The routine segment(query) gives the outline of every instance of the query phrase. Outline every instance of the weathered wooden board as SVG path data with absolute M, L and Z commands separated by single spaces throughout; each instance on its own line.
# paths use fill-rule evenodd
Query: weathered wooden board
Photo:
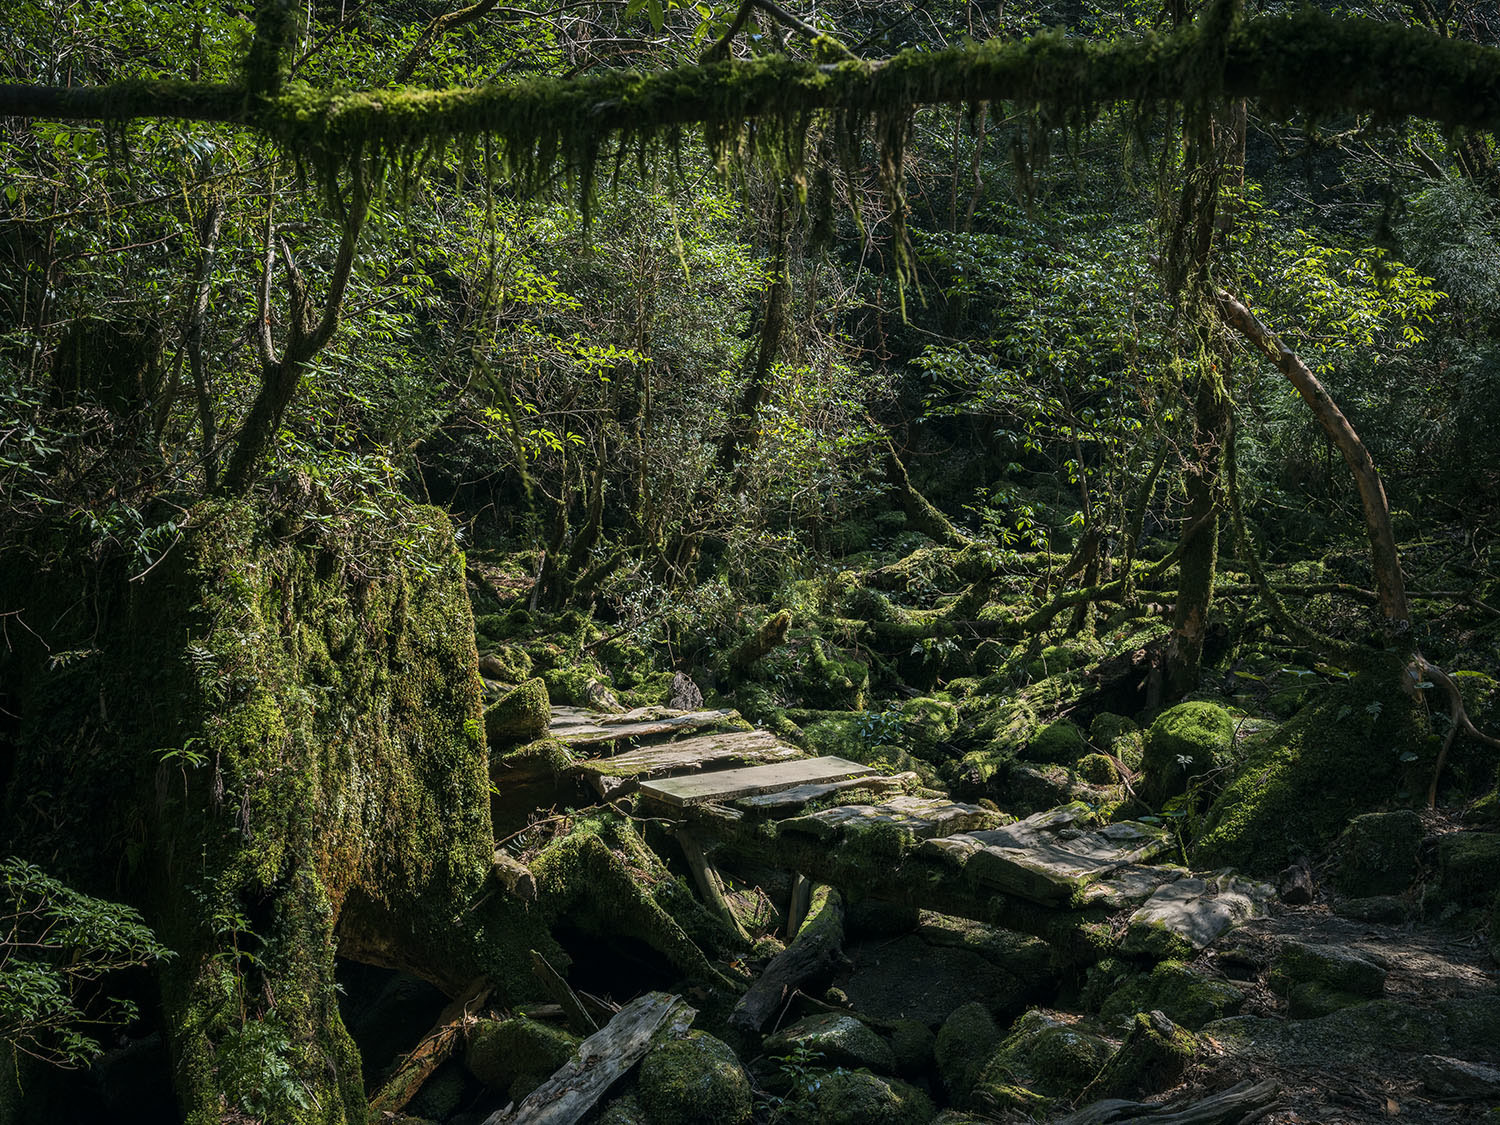
M 581 719 L 576 713 L 568 712 L 559 721 L 556 710 L 548 734 L 570 745 L 590 745 L 628 738 L 680 732 L 739 718 L 738 712 L 727 709 L 692 712 L 661 712 L 643 717 L 639 711 L 616 716 L 596 714 Z
M 640 785 L 640 794 L 671 806 L 680 807 L 712 801 L 728 801 L 743 797 L 786 789 L 805 784 L 822 783 L 876 772 L 873 768 L 839 758 L 830 756 L 677 777 L 648 780 Z
M 855 804 L 837 806 L 783 821 L 781 831 L 803 832 L 822 840 L 830 841 L 847 834 L 875 830 L 897 831 L 921 839 L 994 828 L 1003 823 L 1005 816 L 973 805 L 952 802 L 944 799 L 900 796 L 877 805 Z
M 621 1009 L 606 1026 L 583 1041 L 574 1056 L 514 1110 L 501 1110 L 488 1117 L 483 1125 L 570 1125 L 586 1116 L 614 1084 L 644 1056 L 661 1035 L 678 1036 L 685 1034 L 696 1012 L 677 997 L 657 992 L 647 993 Z
M 867 775 L 818 784 L 799 785 L 789 789 L 737 799 L 734 804 L 745 811 L 779 818 L 799 812 L 809 804 L 852 789 L 867 790 L 874 793 L 894 792 L 917 780 L 917 775 L 911 771 L 893 775 Z
M 728 766 L 774 763 L 802 757 L 802 751 L 782 743 L 768 731 L 739 731 L 696 736 L 676 742 L 651 745 L 607 758 L 592 759 L 578 764 L 576 770 L 607 798 L 650 777 L 696 772 L 710 766 L 717 768 Z

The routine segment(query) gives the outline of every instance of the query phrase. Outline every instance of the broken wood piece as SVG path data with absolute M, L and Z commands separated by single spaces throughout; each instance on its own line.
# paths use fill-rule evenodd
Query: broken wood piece
M 898 791 L 919 778 L 914 772 L 904 772 L 893 775 L 864 775 L 830 782 L 799 785 L 785 790 L 741 798 L 735 801 L 736 806 L 748 812 L 776 817 L 794 814 L 812 803 L 849 790 L 866 790 L 876 794 Z
M 775 735 L 765 731 L 736 731 L 695 736 L 676 742 L 646 746 L 607 758 L 592 759 L 578 764 L 577 773 L 592 784 L 605 800 L 631 791 L 647 778 L 701 771 L 706 767 L 746 766 L 784 761 L 802 757 L 804 752 L 780 742 Z
M 837 890 L 831 887 L 819 887 L 813 896 L 812 906 L 805 921 L 788 947 L 774 958 L 741 999 L 729 1017 L 729 1025 L 743 1031 L 758 1033 L 791 993 L 810 981 L 831 974 L 841 962 L 844 936 L 844 912 L 842 898 Z
M 827 756 L 688 776 L 650 780 L 640 784 L 640 794 L 667 805 L 680 808 L 710 801 L 724 801 L 791 788 L 803 784 L 824 782 L 877 773 L 873 768 L 837 757 Z
M 575 1034 L 582 1036 L 588 1035 L 597 1030 L 597 1025 L 566 981 L 538 951 L 530 951 L 534 972 L 547 992 L 563 1009 L 570 1029 Z
M 570 745 L 589 745 L 615 741 L 628 738 L 679 732 L 739 718 L 739 713 L 731 709 L 665 715 L 636 721 L 619 721 L 630 716 L 593 716 L 591 721 L 570 722 L 548 729 L 552 736 Z
M 807 915 L 811 906 L 812 894 L 815 886 L 814 881 L 797 871 L 793 876 L 793 882 L 786 919 L 786 936 L 788 941 L 794 939 Z
M 530 869 L 514 858 L 501 847 L 494 850 L 492 862 L 492 875 L 510 894 L 524 902 L 534 901 L 537 893 L 535 878 Z
M 733 928 L 740 938 L 748 943 L 751 939 L 744 929 L 725 895 L 722 880 L 718 873 L 710 864 L 702 847 L 692 833 L 686 829 L 680 828 L 674 832 L 705 902 Z
M 1055 1121 L 1053 1125 L 1115 1125 L 1126 1122 L 1149 1122 L 1153 1125 L 1238 1125 L 1258 1120 L 1277 1102 L 1280 1084 L 1274 1079 L 1267 1079 L 1256 1084 L 1245 1080 L 1213 1096 L 1195 1101 L 1179 1099 L 1163 1104 L 1151 1104 L 1120 1099 L 1103 1100 Z
M 461 1039 L 470 1011 L 484 1004 L 492 991 L 487 977 L 479 977 L 443 1009 L 432 1028 L 425 1034 L 414 1049 L 400 1060 L 392 1075 L 368 1101 L 368 1118 L 372 1123 L 383 1120 L 386 1115 L 400 1112 L 416 1094 L 427 1079 L 453 1052 Z
M 614 1085 L 647 1054 L 654 1044 L 664 1038 L 680 1038 L 689 1028 L 697 1012 L 677 996 L 652 991 L 625 1005 L 605 1027 L 586 1038 L 573 1057 L 516 1108 L 499 1110 L 484 1121 L 483 1125 L 570 1125 L 583 1119 Z

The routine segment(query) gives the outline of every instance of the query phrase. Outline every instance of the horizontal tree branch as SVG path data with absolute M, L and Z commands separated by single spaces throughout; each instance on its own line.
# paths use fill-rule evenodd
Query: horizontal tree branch
M 758 116 L 792 122 L 809 111 L 829 110 L 857 115 L 897 111 L 920 104 L 1016 100 L 1041 107 L 1055 122 L 1080 122 L 1117 103 L 1143 104 L 1224 96 L 1259 98 L 1271 112 L 1362 112 L 1389 119 L 1415 115 L 1453 126 L 1500 129 L 1500 50 L 1394 24 L 1336 17 L 1309 9 L 1295 15 L 1238 22 L 1223 37 L 1195 23 L 1175 33 L 1096 43 L 1048 32 L 1019 42 L 994 40 L 943 51 L 905 51 L 881 63 L 847 61 L 827 66 L 776 56 L 643 73 L 616 72 L 469 89 L 330 92 L 292 83 L 276 97 L 251 99 L 241 87 L 170 81 L 134 81 L 99 87 L 0 86 L 0 115 L 117 122 L 147 117 L 236 122 L 264 132 L 299 154 L 339 159 L 360 152 L 397 151 L 436 141 L 485 134 L 499 138 L 513 161 L 591 161 L 593 148 L 611 133 L 651 134 L 697 123 L 722 129 Z

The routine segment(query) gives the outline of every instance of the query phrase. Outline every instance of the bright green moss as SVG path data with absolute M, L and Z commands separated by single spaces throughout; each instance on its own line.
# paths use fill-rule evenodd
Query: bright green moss
M 702 1032 L 691 1032 L 684 1039 L 670 1041 L 654 1048 L 642 1062 L 636 1095 L 651 1121 L 663 1125 L 695 1125 L 706 1122 L 741 1125 L 751 1118 L 752 1108 L 749 1078 L 732 1051 L 725 1043 Z
M 1157 808 L 1167 799 L 1183 792 L 1191 779 L 1224 764 L 1233 741 L 1235 725 L 1232 717 L 1223 708 L 1209 702 L 1187 702 L 1168 709 L 1157 718 L 1146 732 L 1141 767 L 1142 776 L 1138 791 L 1143 800 Z

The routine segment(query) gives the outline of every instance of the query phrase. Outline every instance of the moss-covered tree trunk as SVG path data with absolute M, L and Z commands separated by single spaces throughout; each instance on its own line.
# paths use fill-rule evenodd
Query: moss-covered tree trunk
M 1184 522 L 1179 563 L 1179 588 L 1168 652 L 1168 691 L 1177 696 L 1197 686 L 1213 597 L 1218 552 L 1219 484 L 1223 449 L 1230 422 L 1230 407 L 1217 370 L 1210 368 L 1199 374 L 1195 406 L 1195 422 L 1192 458 L 1186 470 L 1187 511 Z
M 106 890 L 137 905 L 176 956 L 160 974 L 160 1006 L 181 1110 L 192 1124 L 243 1114 L 266 1121 L 364 1124 L 367 1114 L 358 1053 L 340 1021 L 334 975 L 335 952 L 371 948 L 434 979 L 489 970 L 483 948 L 510 925 L 492 909 L 464 913 L 482 898 L 493 849 L 479 679 L 463 567 L 445 515 L 429 508 L 397 511 L 378 527 L 351 523 L 275 537 L 271 521 L 245 503 L 213 503 L 193 508 L 183 541 L 141 581 L 62 550 L 5 574 L 9 604 L 36 633 L 2 657 L 7 708 L 16 713 L 0 846 L 44 861 L 79 887 Z M 58 650 L 79 653 L 71 662 L 50 659 Z

